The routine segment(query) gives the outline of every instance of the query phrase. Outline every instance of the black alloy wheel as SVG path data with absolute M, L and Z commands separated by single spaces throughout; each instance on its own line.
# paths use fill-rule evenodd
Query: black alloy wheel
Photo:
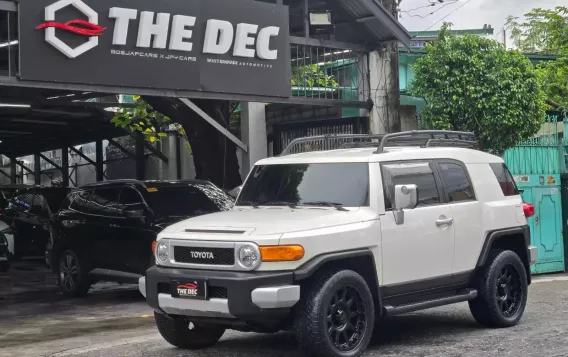
M 523 293 L 520 275 L 517 269 L 512 265 L 506 265 L 501 271 L 499 277 L 496 282 L 497 301 L 504 317 L 509 318 L 516 314 L 521 306 L 521 303 L 523 299 Z
M 327 329 L 328 337 L 335 347 L 341 351 L 348 352 L 354 350 L 359 344 L 365 334 L 365 330 L 367 326 L 367 312 L 363 300 L 359 291 L 354 286 L 346 286 L 339 289 L 332 297 L 328 306 L 327 317 Z
M 59 278 L 63 289 L 70 291 L 74 290 L 77 284 L 79 275 L 79 269 L 78 262 L 75 256 L 71 254 L 63 254 L 60 260 L 59 269 Z
M 478 323 L 487 327 L 496 327 L 501 328 L 514 326 L 518 324 L 524 313 L 526 306 L 528 294 L 528 285 L 527 272 L 531 273 L 525 266 L 519 256 L 512 250 L 491 250 L 484 266 L 477 272 L 472 285 L 478 292 L 478 296 L 469 302 L 470 310 L 474 318 Z
M 373 333 L 375 318 L 375 308 L 373 296 L 365 279 L 355 271 L 349 270 L 333 270 L 319 272 L 307 283 L 302 286 L 304 290 L 302 299 L 298 302 L 294 324 L 294 328 L 299 347 L 310 357 L 359 357 L 364 353 L 370 342 Z
M 92 283 L 91 279 L 86 270 L 83 263 L 79 258 L 77 254 L 71 250 L 66 250 L 59 255 L 57 277 L 58 275 L 58 283 L 63 294 L 70 297 L 80 297 L 85 296 L 88 292 Z

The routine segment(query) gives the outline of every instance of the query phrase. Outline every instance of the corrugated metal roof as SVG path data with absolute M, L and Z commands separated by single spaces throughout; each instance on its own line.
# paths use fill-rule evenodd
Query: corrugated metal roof
M 340 6 L 367 29 L 373 35 L 378 42 L 391 41 L 399 41 L 407 45 L 410 45 L 411 35 L 402 25 L 385 7 L 376 0 L 334 0 Z

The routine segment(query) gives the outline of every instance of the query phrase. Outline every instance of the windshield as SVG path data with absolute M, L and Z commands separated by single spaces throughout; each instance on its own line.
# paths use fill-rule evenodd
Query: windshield
M 296 205 L 317 205 L 326 202 L 351 207 L 368 206 L 369 188 L 368 163 L 322 163 L 320 164 L 294 164 L 255 166 L 244 185 L 236 205 L 286 205 L 286 203 Z
M 163 217 L 188 216 L 194 216 L 227 210 L 231 209 L 234 201 L 220 189 L 212 185 L 188 184 L 187 186 L 177 185 L 173 186 L 159 185 L 152 187 L 148 187 L 148 192 L 147 197 L 148 203 L 156 215 Z

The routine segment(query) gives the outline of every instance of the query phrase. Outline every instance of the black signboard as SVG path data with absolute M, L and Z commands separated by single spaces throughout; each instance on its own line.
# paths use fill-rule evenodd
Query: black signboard
M 185 90 L 284 97 L 290 97 L 290 60 L 288 10 L 286 6 L 246 0 L 20 0 L 19 6 L 20 78 L 26 80 L 179 90 Z

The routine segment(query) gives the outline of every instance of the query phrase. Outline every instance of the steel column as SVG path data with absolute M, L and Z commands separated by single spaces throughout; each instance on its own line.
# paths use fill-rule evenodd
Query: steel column
M 36 185 L 40 185 L 41 183 L 41 164 L 40 166 L 41 154 L 39 153 L 35 153 L 34 156 L 34 182 Z
M 67 146 L 65 146 L 62 150 L 62 185 L 65 187 L 69 187 L 69 150 Z
M 14 158 L 10 158 L 10 177 L 12 185 L 17 183 L 17 168 L 16 159 Z
M 179 134 L 175 136 L 176 152 L 175 150 L 176 166 L 176 178 L 179 180 L 183 179 L 182 178 L 182 171 L 181 150 L 181 137 Z
M 104 165 L 103 154 L 103 146 L 102 139 L 98 139 L 97 141 L 96 139 L 96 160 L 95 164 L 96 172 L 96 178 L 97 182 L 104 181 L 104 168 L 103 163 Z
M 136 179 L 139 180 L 144 180 L 145 176 L 145 166 L 144 147 L 145 149 L 144 140 L 145 140 L 141 135 L 137 135 L 136 138 L 136 145 L 135 143 L 136 151 Z

